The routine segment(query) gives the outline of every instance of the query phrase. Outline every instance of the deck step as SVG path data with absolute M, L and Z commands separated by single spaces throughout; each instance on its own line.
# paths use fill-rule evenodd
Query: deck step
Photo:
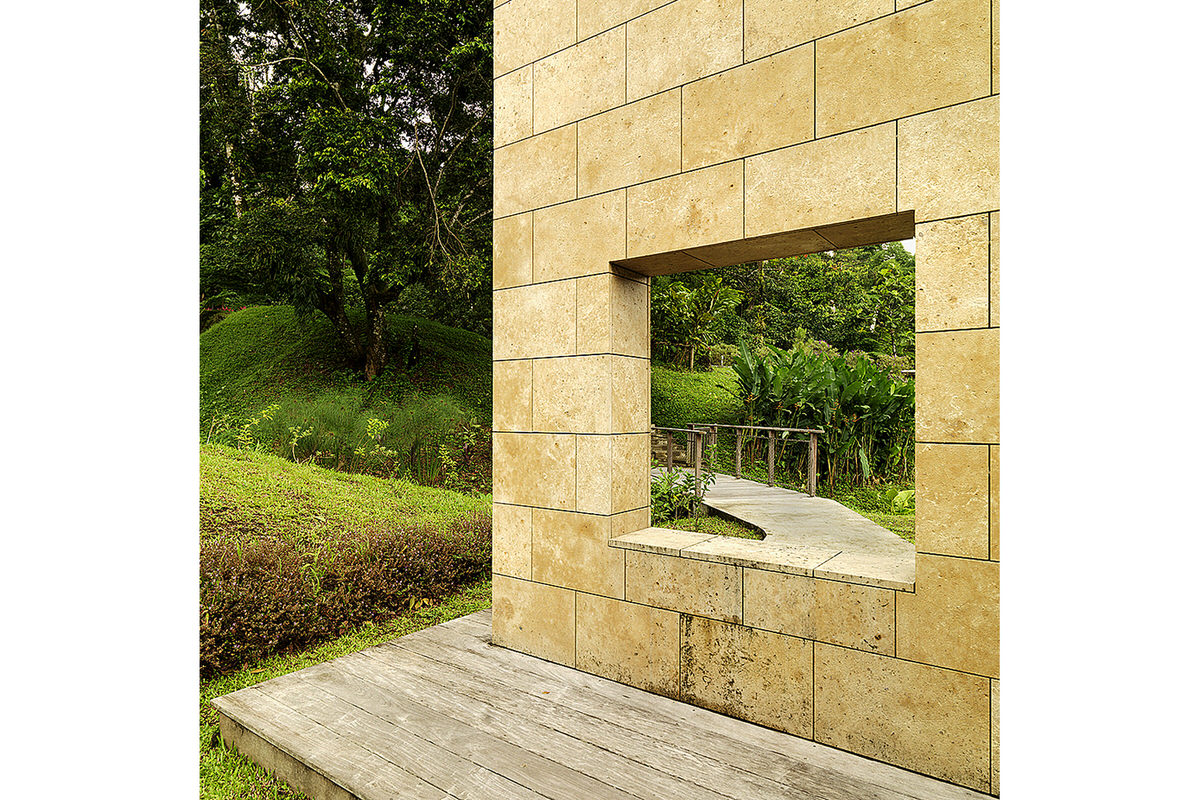
M 214 699 L 223 740 L 315 800 L 414 798 L 512 800 L 736 800 L 743 798 L 828 798 L 832 800 L 965 800 L 988 796 L 489 644 L 491 611 L 483 611 Z

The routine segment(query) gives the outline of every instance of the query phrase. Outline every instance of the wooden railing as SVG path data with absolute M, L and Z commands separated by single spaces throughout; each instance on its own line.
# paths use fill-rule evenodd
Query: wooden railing
M 807 471 L 807 487 L 809 496 L 815 496 L 817 479 L 817 437 L 823 433 L 822 429 L 795 428 L 720 424 L 692 424 L 685 429 L 652 426 L 652 432 L 667 432 L 667 467 L 672 469 L 674 460 L 674 439 L 671 433 L 682 433 L 688 436 L 688 452 L 694 461 L 695 473 L 698 481 L 702 473 L 706 442 L 711 440 L 715 445 L 718 429 L 733 429 L 736 439 L 734 465 L 735 477 L 741 478 L 743 448 L 746 439 L 767 439 L 767 455 L 768 485 L 775 486 L 775 474 L 777 443 L 781 433 L 808 434 Z M 759 431 L 767 432 L 765 436 L 755 434 Z

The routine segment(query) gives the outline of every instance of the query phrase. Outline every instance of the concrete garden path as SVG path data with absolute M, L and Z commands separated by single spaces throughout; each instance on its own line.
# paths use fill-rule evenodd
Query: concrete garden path
M 716 481 L 709 487 L 703 505 L 760 529 L 766 534 L 763 544 L 801 546 L 836 551 L 837 555 L 823 565 L 827 569 L 840 566 L 847 575 L 885 579 L 911 584 L 915 577 L 915 546 L 911 543 L 835 501 L 779 487 L 771 487 L 752 480 L 716 473 Z M 656 476 L 662 469 L 656 468 L 652 472 Z

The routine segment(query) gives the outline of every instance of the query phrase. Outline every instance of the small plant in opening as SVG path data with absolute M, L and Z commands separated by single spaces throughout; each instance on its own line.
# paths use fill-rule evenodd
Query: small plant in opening
M 663 471 L 654 477 L 651 483 L 651 510 L 652 524 L 657 525 L 681 518 L 694 515 L 698 510 L 704 495 L 715 479 L 715 474 L 710 470 L 704 471 L 699 478 L 691 471 L 682 468 L 674 467 Z

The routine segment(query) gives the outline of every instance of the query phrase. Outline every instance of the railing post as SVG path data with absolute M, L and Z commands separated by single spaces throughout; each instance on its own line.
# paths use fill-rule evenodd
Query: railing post
M 700 492 L 704 443 L 704 433 L 701 431 L 694 431 L 695 461 L 695 478 L 694 491 L 696 495 L 697 501 L 695 512 L 696 516 L 703 516 L 700 501 L 701 497 Z
M 809 433 L 808 463 L 808 494 L 815 497 L 816 493 L 817 471 L 817 433 Z
M 741 463 L 743 440 L 743 429 L 739 427 L 736 431 L 735 469 L 735 477 L 741 479 Z
M 666 431 L 667 442 L 666 449 L 666 458 L 667 470 L 669 471 L 673 468 L 674 446 L 673 431 Z
M 773 430 L 769 430 L 768 443 L 768 486 L 774 486 L 775 470 L 775 444 L 777 431 Z

